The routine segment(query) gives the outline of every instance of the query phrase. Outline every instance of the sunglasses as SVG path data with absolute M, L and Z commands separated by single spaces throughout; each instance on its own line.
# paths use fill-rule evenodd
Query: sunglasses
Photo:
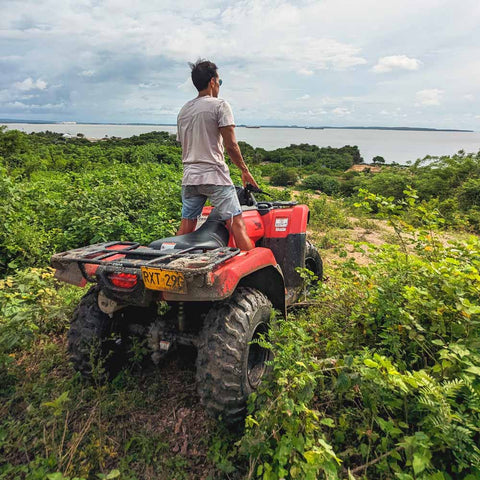
M 221 86 L 223 82 L 222 79 L 219 78 L 218 81 L 219 86 Z M 211 78 L 215 78 L 217 77 L 213 77 Z

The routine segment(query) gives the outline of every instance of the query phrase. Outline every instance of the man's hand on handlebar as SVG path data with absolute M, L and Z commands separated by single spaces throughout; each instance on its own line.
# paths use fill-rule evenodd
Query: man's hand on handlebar
M 253 193 L 256 193 L 265 195 L 269 197 L 272 197 L 272 195 L 262 190 L 257 186 L 255 186 L 249 183 L 246 183 L 248 184 L 244 187 L 245 191 Z
M 248 170 L 244 170 L 246 171 L 242 171 L 242 176 L 241 174 L 243 186 L 246 187 L 248 183 L 252 185 L 258 189 L 259 188 L 258 185 L 255 180 L 251 174 Z

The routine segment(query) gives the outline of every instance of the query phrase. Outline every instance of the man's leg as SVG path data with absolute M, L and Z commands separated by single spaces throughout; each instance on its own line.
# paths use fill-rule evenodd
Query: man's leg
M 183 185 L 182 188 L 182 218 L 181 223 L 176 235 L 181 235 L 193 232 L 196 226 L 198 216 L 200 215 L 207 198 L 205 195 L 199 194 L 197 186 Z
M 231 220 L 227 221 L 227 224 L 230 228 L 235 240 L 236 246 L 242 250 L 246 251 L 250 250 L 254 248 L 253 242 L 251 240 L 248 236 L 245 224 L 241 214 L 239 215 L 233 216 Z
M 236 191 L 235 186 L 223 186 L 209 185 L 202 188 L 202 193 L 208 195 L 212 204 L 215 208 L 216 214 L 220 219 L 224 219 L 227 225 L 234 237 L 236 246 L 242 250 L 246 251 L 251 250 L 254 246 L 247 233 L 246 227 L 242 216 L 242 212 Z
M 198 219 L 187 219 L 183 218 L 182 217 L 180 226 L 176 234 L 177 236 L 193 232 L 196 226 L 197 220 Z

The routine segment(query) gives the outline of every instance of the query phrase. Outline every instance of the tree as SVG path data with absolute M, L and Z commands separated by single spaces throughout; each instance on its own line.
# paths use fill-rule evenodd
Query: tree
M 375 165 L 380 164 L 385 164 L 385 159 L 381 156 L 377 156 L 373 157 L 372 161 Z

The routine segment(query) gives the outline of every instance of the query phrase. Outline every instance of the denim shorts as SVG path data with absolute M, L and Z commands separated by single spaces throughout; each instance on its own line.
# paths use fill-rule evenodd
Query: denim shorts
M 232 185 L 182 185 L 182 218 L 192 220 L 197 219 L 200 215 L 208 197 L 214 209 L 212 213 L 217 219 L 225 221 L 242 213 L 235 187 Z

